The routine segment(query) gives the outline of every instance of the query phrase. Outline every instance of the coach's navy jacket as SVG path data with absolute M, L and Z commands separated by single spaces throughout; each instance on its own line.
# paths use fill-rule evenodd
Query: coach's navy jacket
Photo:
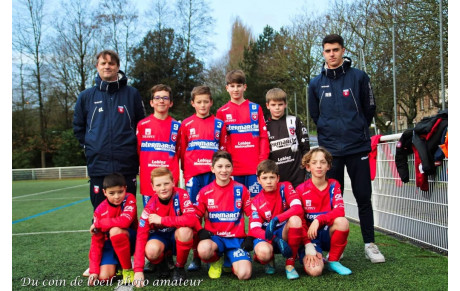
M 376 109 L 375 102 L 369 78 L 365 72 L 351 67 L 351 60 L 345 56 L 343 65 L 335 69 L 328 69 L 324 64 L 321 74 L 311 80 L 308 91 L 309 95 L 309 111 L 312 118 L 317 126 L 319 145 L 325 147 L 334 156 L 342 156 L 365 152 L 370 152 L 371 148 L 369 131 L 369 127 Z
M 85 150 L 89 177 L 104 176 L 114 172 L 119 172 L 125 175 L 134 175 L 138 173 L 139 163 L 137 151 L 136 126 L 139 121 L 145 117 L 145 110 L 138 90 L 127 85 L 127 79 L 123 71 L 118 72 L 118 81 L 110 82 L 104 82 L 97 73 L 96 80 L 96 86 L 85 90 L 78 97 L 75 107 L 73 125 L 75 135 Z

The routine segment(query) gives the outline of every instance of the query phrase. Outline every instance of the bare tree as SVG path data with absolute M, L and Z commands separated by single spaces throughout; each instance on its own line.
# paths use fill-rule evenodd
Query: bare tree
M 228 67 L 229 70 L 236 69 L 240 68 L 240 63 L 243 59 L 244 55 L 244 48 L 249 46 L 250 41 L 254 41 L 250 28 L 244 25 L 239 17 L 236 18 L 232 26 L 231 37 L 231 45 L 230 49 L 228 53 L 229 58 Z

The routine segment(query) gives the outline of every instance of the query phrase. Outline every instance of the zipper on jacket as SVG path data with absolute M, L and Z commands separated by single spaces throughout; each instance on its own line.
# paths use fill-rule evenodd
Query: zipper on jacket
M 128 117 L 131 130 L 133 130 L 131 123 L 132 125 L 131 121 L 131 118 L 128 110 L 125 104 L 124 107 L 127 113 Z
M 356 108 L 358 113 L 359 113 L 359 111 L 355 97 L 351 88 L 349 88 L 350 91 L 352 95 Z
M 320 113 L 321 111 L 321 105 L 322 99 L 324 95 L 325 92 L 323 91 L 320 98 L 319 106 L 318 107 Z
M 91 132 L 92 128 L 93 118 L 94 120 L 94 115 L 98 107 L 96 106 L 94 110 L 91 118 L 90 125 L 88 132 Z

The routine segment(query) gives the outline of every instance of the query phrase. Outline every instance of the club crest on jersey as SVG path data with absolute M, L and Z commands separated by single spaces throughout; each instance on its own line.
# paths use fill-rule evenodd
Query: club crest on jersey
M 402 144 L 400 141 L 398 141 L 396 146 L 397 148 L 401 148 Z
M 214 199 L 208 199 L 208 205 L 209 205 L 213 206 L 214 204 Z
M 190 131 L 190 135 L 195 135 L 195 128 L 191 128 Z
M 295 128 L 293 127 L 289 127 L 289 131 L 291 135 L 295 135 Z
M 231 120 L 232 119 L 232 115 L 230 114 L 226 114 L 226 118 L 227 120 Z
M 220 132 L 216 130 L 215 133 L 215 138 L 218 139 L 220 138 Z
M 151 128 L 145 128 L 145 135 L 151 135 Z
M 122 114 L 124 113 L 124 107 L 122 106 L 118 106 L 118 112 Z
M 175 142 L 177 139 L 177 133 L 172 133 L 171 136 L 171 140 Z
M 345 89 L 344 91 L 343 89 L 343 95 L 344 97 L 348 97 L 350 93 L 349 89 Z
M 237 200 L 236 201 L 236 207 L 239 209 L 241 209 L 242 205 L 242 201 L 239 199 Z
M 270 219 L 272 215 L 271 211 L 269 210 L 270 211 L 265 211 L 265 217 L 268 219 Z
M 258 117 L 258 113 L 257 112 L 253 112 L 251 115 L 252 120 L 257 121 Z
M 95 185 L 93 189 L 94 193 L 97 194 L 99 193 L 100 189 L 101 188 L 97 185 Z

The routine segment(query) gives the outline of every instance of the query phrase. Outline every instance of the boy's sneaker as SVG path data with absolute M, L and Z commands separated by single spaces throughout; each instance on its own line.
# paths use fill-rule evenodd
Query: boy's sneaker
M 336 261 L 331 261 L 333 262 L 328 262 L 327 266 L 330 271 L 333 271 L 339 274 L 340 275 L 348 275 L 352 273 L 352 271 L 346 267 L 341 264 L 340 262 Z
M 370 243 L 367 245 L 365 245 L 364 249 L 365 253 L 365 257 L 371 261 L 373 263 L 381 263 L 385 262 L 385 257 L 381 253 L 378 248 L 374 243 Z
M 300 278 L 299 277 L 299 276 L 293 265 L 286 265 L 285 269 L 287 278 L 287 279 L 291 280 Z
M 222 267 L 224 262 L 224 258 L 220 256 L 219 260 L 210 264 L 210 267 L 208 271 L 208 274 L 211 279 L 216 279 L 221 277 L 222 271 Z
M 169 270 L 173 270 L 175 268 L 175 264 L 174 263 L 172 254 L 170 255 L 165 256 L 165 259 L 167 263 L 167 265 L 169 269 Z
M 186 275 L 185 270 L 184 268 L 175 267 L 173 271 L 172 280 L 178 280 L 176 281 L 184 280 L 186 279 Z
M 197 270 L 201 269 L 201 259 L 198 257 L 194 258 L 193 258 L 192 262 L 189 265 L 187 269 L 187 271 L 191 272 L 195 271 L 199 271 Z
M 275 273 L 276 269 L 275 271 L 275 264 L 274 259 L 273 259 L 268 262 L 268 263 L 264 265 L 264 270 L 266 274 L 270 274 L 270 275 Z
M 123 284 L 131 284 L 133 282 L 134 278 L 134 271 L 131 269 L 124 269 L 122 270 L 123 278 Z
M 117 268 L 117 270 L 115 276 L 119 277 L 123 276 L 123 270 L 121 268 Z
M 89 277 L 90 275 L 90 268 L 88 268 L 83 272 L 82 276 L 85 277 Z
M 160 271 L 159 272 L 159 278 L 162 279 L 168 279 L 170 276 L 170 270 L 166 261 L 166 258 L 160 262 L 160 263 L 156 265 L 156 270 Z

